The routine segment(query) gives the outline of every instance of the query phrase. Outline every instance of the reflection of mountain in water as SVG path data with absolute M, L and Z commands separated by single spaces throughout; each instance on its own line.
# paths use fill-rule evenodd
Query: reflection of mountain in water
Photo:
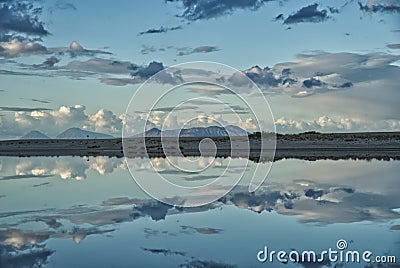
M 81 180 L 87 178 L 87 171 L 90 170 L 96 171 L 99 175 L 104 175 L 112 173 L 117 167 L 125 168 L 122 159 L 114 158 L 108 158 L 102 156 L 89 159 L 88 157 L 78 158 L 44 158 L 42 157 L 26 159 L 22 158 L 4 161 L 2 165 L 3 170 L 9 170 L 15 174 L 0 177 L 0 180 L 12 180 L 34 178 L 46 178 L 54 176 L 57 176 L 62 179 L 72 179 Z

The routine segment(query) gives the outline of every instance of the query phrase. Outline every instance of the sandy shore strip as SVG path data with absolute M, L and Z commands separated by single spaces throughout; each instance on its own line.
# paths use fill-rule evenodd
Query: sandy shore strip
M 383 160 L 400 159 L 400 133 L 362 133 L 330 134 L 308 133 L 288 135 L 277 135 L 274 161 L 285 158 L 295 158 L 311 160 L 326 159 L 379 159 Z M 97 156 L 124 157 L 124 152 L 122 146 L 122 138 L 114 139 L 76 139 L 72 140 L 58 139 L 34 140 L 18 140 L 0 141 L 0 156 L 17 156 L 21 157 L 42 156 Z M 260 137 L 250 136 L 250 151 L 239 148 L 231 150 L 230 146 L 231 142 L 228 138 L 224 137 L 213 138 L 217 148 L 216 157 L 246 157 L 256 161 L 271 161 L 273 154 L 273 150 L 263 153 L 266 157 L 260 160 Z M 146 147 L 142 138 L 124 139 L 125 152 L 128 157 L 164 157 L 165 155 L 159 138 L 146 138 Z M 181 138 L 179 146 L 176 150 L 176 155 L 191 156 L 200 156 L 199 143 L 203 138 Z M 171 138 L 164 143 L 164 147 L 173 148 L 175 139 Z M 245 143 L 248 137 L 236 137 L 235 139 L 241 140 Z M 174 154 L 174 150 L 168 150 L 168 154 Z M 210 151 L 210 155 L 214 155 L 215 151 Z M 206 149 L 203 154 L 208 154 Z

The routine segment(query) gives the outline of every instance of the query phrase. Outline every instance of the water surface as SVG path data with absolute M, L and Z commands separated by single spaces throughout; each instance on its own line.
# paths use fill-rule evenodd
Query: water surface
M 247 191 L 246 179 L 225 197 L 211 204 L 196 208 L 175 208 L 152 199 L 137 186 L 130 175 L 123 160 L 118 158 L 40 157 L 24 158 L 2 157 L 0 161 L 0 267 L 214 267 L 271 267 L 269 263 L 260 264 L 257 260 L 257 253 L 266 246 L 272 250 L 314 250 L 318 252 L 336 247 L 336 240 L 346 239 L 349 249 L 364 251 L 368 250 L 377 255 L 395 255 L 400 257 L 400 216 L 400 203 L 398 175 L 400 171 L 400 161 L 330 160 L 309 161 L 301 160 L 282 160 L 274 163 L 268 180 L 253 194 Z M 164 159 L 151 160 L 166 174 L 173 175 Z M 273 267 L 324 267 L 308 263 L 280 265 L 275 261 Z M 213 173 L 203 177 L 193 176 L 187 178 L 202 183 L 212 179 Z M 223 168 L 231 159 L 217 159 L 217 164 Z M 364 267 L 365 263 L 344 265 L 344 267 Z M 249 162 L 249 170 L 257 163 Z M 331 265 L 327 260 L 325 266 Z

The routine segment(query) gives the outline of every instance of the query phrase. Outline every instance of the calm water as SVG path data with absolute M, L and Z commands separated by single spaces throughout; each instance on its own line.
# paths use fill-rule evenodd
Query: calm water
M 337 249 L 336 242 L 340 239 L 345 239 L 349 250 L 370 251 L 377 255 L 393 255 L 400 259 L 400 201 L 399 188 L 400 161 L 386 161 L 322 160 L 318 161 L 286 160 L 274 162 L 269 178 L 255 194 L 249 194 L 245 181 L 233 190 L 229 195 L 212 204 L 197 208 L 186 209 L 174 208 L 149 198 L 133 181 L 122 159 L 101 157 L 93 158 L 62 157 L 58 158 L 0 158 L 0 267 L 314 267 L 335 266 L 327 260 L 318 265 L 307 263 L 300 264 L 261 263 L 257 261 L 257 253 L 266 246 L 271 250 L 297 251 L 310 250 L 321 252 L 330 248 Z M 154 163 L 164 172 L 169 173 L 162 159 L 153 159 Z M 365 267 L 365 263 L 347 264 L 337 267 Z M 220 159 L 218 165 L 223 167 L 230 159 Z M 207 181 L 212 178 L 212 174 L 198 179 Z

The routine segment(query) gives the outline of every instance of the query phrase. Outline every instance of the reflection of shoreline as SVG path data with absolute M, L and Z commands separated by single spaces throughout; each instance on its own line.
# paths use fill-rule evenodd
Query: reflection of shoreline
M 310 134 L 288 135 L 278 135 L 276 143 L 275 161 L 282 159 L 292 158 L 309 160 L 328 159 L 377 159 L 381 160 L 400 159 L 400 133 L 362 133 L 350 134 Z M 39 156 L 96 156 L 125 157 L 121 143 L 125 143 L 125 155 L 129 157 L 165 157 L 161 144 L 160 138 L 147 138 L 145 143 L 141 137 L 131 139 L 107 139 L 65 140 L 58 139 L 40 140 L 26 140 L 0 141 L 0 156 L 18 156 L 22 157 Z M 260 160 L 260 137 L 250 137 L 250 150 L 230 148 L 230 139 L 225 137 L 212 138 L 217 148 L 216 154 L 212 151 L 203 150 L 203 156 L 230 157 L 244 157 L 256 162 L 261 161 L 270 161 L 274 155 L 273 150 L 264 150 Z M 203 138 L 180 138 L 179 148 L 174 144 L 175 138 L 166 138 L 166 143 L 169 148 L 167 154 L 171 156 L 200 156 L 199 143 Z M 243 141 L 248 137 L 236 137 L 235 139 Z

